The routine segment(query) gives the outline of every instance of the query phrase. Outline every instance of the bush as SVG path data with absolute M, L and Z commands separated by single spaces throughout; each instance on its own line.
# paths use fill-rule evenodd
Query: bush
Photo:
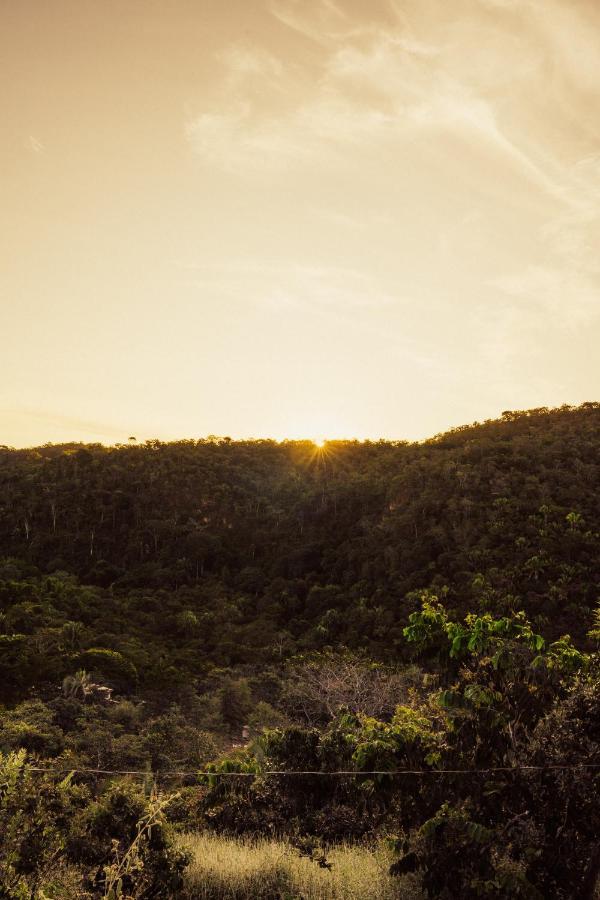
M 91 870 L 86 887 L 109 896 L 112 889 L 115 897 L 156 898 L 172 896 L 182 887 L 182 875 L 188 861 L 188 854 L 173 846 L 170 829 L 165 819 L 165 809 L 170 799 L 153 794 L 148 799 L 133 785 L 119 784 L 83 811 L 74 825 L 68 848 L 70 857 Z
M 123 784 L 115 786 L 104 796 L 92 802 L 87 788 L 73 784 L 71 776 L 59 781 L 36 771 L 27 763 L 25 750 L 0 755 L 0 899 L 5 900 L 26 900 L 45 897 L 72 899 L 77 896 L 119 897 L 123 900 L 148 900 L 175 896 L 181 889 L 188 857 L 185 851 L 174 846 L 164 812 L 170 798 L 153 794 L 149 798 L 131 785 Z
M 42 896 L 43 886 L 59 878 L 64 865 L 64 850 L 71 819 L 85 804 L 88 798 L 86 789 L 74 786 L 69 777 L 57 783 L 48 778 L 32 771 L 26 760 L 25 750 L 0 755 L 0 896 L 5 900 L 25 900 L 25 898 Z
M 6 752 L 19 749 L 23 749 L 41 756 L 57 756 L 64 747 L 64 736 L 62 730 L 56 726 L 54 712 L 39 700 L 29 700 L 20 704 L 12 710 L 0 712 L 0 748 Z
M 89 672 L 93 680 L 98 680 L 107 684 L 119 693 L 125 693 L 134 689 L 137 684 L 138 676 L 134 665 L 118 651 L 102 648 L 92 648 L 79 654 L 77 666 Z

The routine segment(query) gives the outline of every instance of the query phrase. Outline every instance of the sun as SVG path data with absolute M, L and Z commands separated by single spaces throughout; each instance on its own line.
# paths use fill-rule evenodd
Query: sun
M 312 439 L 312 443 L 319 449 L 323 449 L 327 443 L 327 439 L 322 437 L 316 437 Z

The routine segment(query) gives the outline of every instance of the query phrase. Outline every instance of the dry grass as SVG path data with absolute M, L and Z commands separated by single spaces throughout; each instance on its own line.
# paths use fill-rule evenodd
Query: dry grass
M 312 900 L 406 900 L 419 900 L 421 895 L 412 879 L 397 880 L 389 875 L 390 856 L 383 848 L 375 851 L 360 846 L 347 846 L 335 848 L 328 852 L 327 859 L 332 865 L 331 870 L 323 869 L 309 859 L 300 857 L 297 851 L 284 842 L 272 840 L 249 840 L 229 838 L 206 833 L 191 833 L 180 837 L 181 844 L 193 854 L 193 860 L 187 872 L 186 883 L 186 896 L 192 900 Z

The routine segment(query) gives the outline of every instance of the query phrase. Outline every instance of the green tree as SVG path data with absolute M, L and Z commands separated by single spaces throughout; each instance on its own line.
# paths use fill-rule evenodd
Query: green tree
M 242 727 L 246 722 L 253 705 L 252 696 L 248 683 L 245 679 L 229 679 L 221 690 L 220 702 L 221 716 L 231 733 L 240 734 Z

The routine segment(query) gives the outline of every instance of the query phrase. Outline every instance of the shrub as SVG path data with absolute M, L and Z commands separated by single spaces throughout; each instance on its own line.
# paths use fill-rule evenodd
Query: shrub
M 70 823 L 75 813 L 84 806 L 88 798 L 86 789 L 74 786 L 69 777 L 57 783 L 47 777 L 34 772 L 27 763 L 25 750 L 0 755 L 0 896 L 5 900 L 20 900 L 40 896 L 44 885 L 57 878 L 63 865 L 65 844 Z
M 183 872 L 188 862 L 187 854 L 173 845 L 170 829 L 165 817 L 165 810 L 170 798 L 153 794 L 148 798 L 133 785 L 117 784 L 105 795 L 84 809 L 73 826 L 68 848 L 70 857 L 75 861 L 86 866 L 89 871 L 86 887 L 91 890 L 100 890 L 110 897 L 158 898 L 172 896 L 181 888 Z

